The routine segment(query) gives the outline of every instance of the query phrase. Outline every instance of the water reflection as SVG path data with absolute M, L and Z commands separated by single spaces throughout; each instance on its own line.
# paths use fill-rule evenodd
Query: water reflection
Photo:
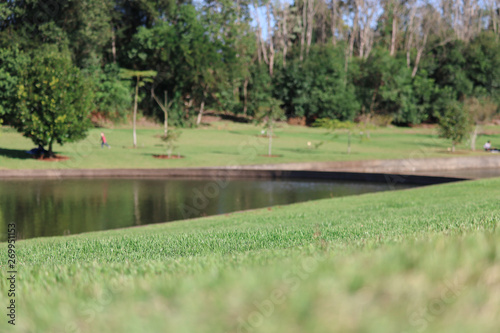
M 73 180 L 44 180 L 0 181 L 0 229 L 2 229 L 0 240 L 5 241 L 7 223 L 16 222 L 19 239 L 47 236 L 63 235 L 177 220 L 187 218 L 220 214 L 236 211 L 324 198 L 359 194 L 369 192 L 389 190 L 389 185 L 380 183 L 279 180 L 225 180 L 147 179 L 77 179 Z M 396 188 L 408 188 L 400 185 Z

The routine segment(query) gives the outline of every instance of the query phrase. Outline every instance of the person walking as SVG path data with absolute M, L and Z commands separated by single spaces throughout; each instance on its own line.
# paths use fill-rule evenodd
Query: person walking
M 106 138 L 103 132 L 101 132 L 101 148 L 103 148 L 105 144 L 108 148 L 109 149 L 110 147 L 108 143 L 107 144 Z

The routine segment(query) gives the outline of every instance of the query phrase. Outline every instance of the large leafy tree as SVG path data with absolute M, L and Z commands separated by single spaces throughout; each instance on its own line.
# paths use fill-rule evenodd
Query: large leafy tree
M 95 88 L 95 92 L 94 107 L 92 111 L 98 112 L 102 116 L 108 119 L 115 120 L 122 120 L 130 109 L 132 99 L 130 83 L 129 80 L 121 78 L 121 70 L 117 64 L 109 64 L 103 67 L 105 68 L 95 67 L 83 70 L 84 75 L 88 77 L 92 82 L 92 84 Z
M 498 37 L 491 32 L 483 32 L 466 47 L 465 56 L 467 60 L 465 66 L 469 80 L 472 82 L 474 89 L 473 95 L 476 97 L 483 97 L 488 96 L 499 105 L 500 103 L 500 45 Z
M 249 37 L 254 38 L 248 20 L 237 15 L 239 11 L 245 18 L 243 2 L 238 6 L 234 1 L 207 1 L 198 8 L 188 4 L 179 5 L 170 16 L 150 27 L 141 27 L 134 36 L 127 53 L 137 68 L 150 68 L 159 72 L 152 87 L 160 95 L 166 91 L 169 100 L 179 99 L 187 105 L 199 106 L 198 120 L 200 120 L 203 109 L 206 104 L 215 109 L 235 111 L 245 109 L 239 102 L 240 94 L 245 98 L 249 77 L 249 69 L 253 50 Z M 179 119 L 189 115 L 189 110 L 184 110 L 183 116 L 171 111 L 170 116 L 179 124 Z M 145 105 L 145 107 L 156 108 L 155 104 Z M 152 103 L 144 99 L 143 104 Z
M 87 81 L 78 68 L 74 66 L 68 54 L 49 47 L 33 51 L 31 55 L 31 62 L 22 73 L 18 84 L 16 110 L 12 118 L 12 125 L 25 136 L 31 138 L 34 143 L 41 147 L 48 147 L 48 156 L 53 156 L 53 146 L 55 142 L 61 145 L 67 142 L 76 141 L 85 138 L 87 131 L 92 124 L 88 117 L 92 104 L 92 91 Z
M 354 87 L 348 80 L 349 73 L 345 73 L 344 60 L 344 50 L 342 46 L 311 47 L 308 58 L 302 62 L 296 60 L 291 62 L 287 68 L 277 75 L 276 81 L 278 86 L 275 93 L 283 102 L 288 115 L 299 116 L 304 116 L 310 119 L 318 117 L 327 117 L 344 120 L 352 120 L 360 109 L 360 105 L 356 97 Z

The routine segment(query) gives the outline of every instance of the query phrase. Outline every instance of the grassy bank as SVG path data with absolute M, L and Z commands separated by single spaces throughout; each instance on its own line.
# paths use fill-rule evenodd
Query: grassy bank
M 394 159 L 461 156 L 475 154 L 486 154 L 480 150 L 474 154 L 465 145 L 459 147 L 459 151 L 453 155 L 447 150 L 451 146 L 448 141 L 438 138 L 436 129 L 412 128 L 384 128 L 371 130 L 369 139 L 356 133 L 353 137 L 351 154 L 347 154 L 347 135 L 340 133 L 334 138 L 325 135 L 326 131 L 322 129 L 291 126 L 284 124 L 276 130 L 276 137 L 273 141 L 273 153 L 281 157 L 270 158 L 266 157 L 268 143 L 266 138 L 260 137 L 260 128 L 253 125 L 227 122 L 215 122 L 197 129 L 183 129 L 176 151 L 186 158 L 173 160 L 160 160 L 152 158 L 152 154 L 166 154 L 166 149 L 159 137 L 163 133 L 161 127 L 146 127 L 138 129 L 138 149 L 132 149 L 132 130 L 127 127 L 119 127 L 112 129 L 92 129 L 86 139 L 80 142 L 55 147 L 56 153 L 70 157 L 68 161 L 46 162 L 33 160 L 25 151 L 33 148 L 33 143 L 10 128 L 2 127 L 0 134 L 0 168 L 9 169 L 85 168 L 144 168 L 189 167 L 320 161 L 360 160 L 373 159 Z M 491 140 L 494 145 L 500 131 L 499 127 L 491 127 L 479 136 L 477 143 L 479 149 L 486 140 Z M 100 134 L 102 130 L 105 134 L 112 149 L 100 148 Z
M 325 200 L 174 223 L 64 237 L 28 240 L 17 242 L 18 273 L 16 303 L 18 307 L 16 330 L 21 332 L 494 332 L 500 327 L 500 251 L 499 213 L 500 179 L 493 179 Z M 7 304 L 7 279 L 1 278 L 0 304 Z M 0 331 L 8 331 L 5 316 L 0 325 Z M 7 268 L 2 260 L 2 278 Z M 0 244 L 0 251 L 6 253 L 5 244 Z

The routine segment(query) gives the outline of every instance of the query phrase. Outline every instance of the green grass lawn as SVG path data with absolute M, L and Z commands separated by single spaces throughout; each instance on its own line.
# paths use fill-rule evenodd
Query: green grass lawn
M 159 137 L 163 133 L 161 127 L 146 127 L 138 129 L 138 149 L 132 149 L 132 130 L 127 126 L 116 126 L 114 129 L 91 129 L 86 140 L 55 147 L 56 153 L 68 156 L 71 160 L 58 162 L 33 161 L 25 151 L 35 147 L 31 141 L 10 128 L 4 126 L 0 132 L 0 168 L 9 169 L 85 168 L 154 168 L 220 166 L 315 161 L 328 161 L 382 159 L 395 159 L 461 156 L 467 154 L 486 154 L 480 150 L 475 153 L 470 152 L 465 145 L 459 146 L 459 151 L 452 155 L 447 149 L 451 146 L 448 141 L 438 138 L 436 129 L 410 128 L 381 128 L 370 131 L 370 138 L 361 140 L 359 133 L 353 135 L 351 154 L 347 154 L 347 135 L 340 133 L 332 140 L 323 129 L 292 126 L 284 124 L 276 130 L 276 137 L 273 141 L 273 153 L 282 156 L 274 158 L 266 157 L 268 143 L 266 138 L 259 137 L 261 128 L 253 125 L 228 122 L 214 122 L 196 129 L 183 129 L 178 145 L 177 152 L 186 158 L 175 160 L 160 160 L 152 158 L 152 154 L 165 154 L 165 147 Z M 477 143 L 479 149 L 487 139 L 495 145 L 499 137 L 500 127 L 491 126 L 484 130 L 484 134 L 479 136 Z M 100 134 L 102 130 L 105 134 L 112 149 L 100 148 Z M 308 147 L 308 141 L 313 145 L 324 142 L 318 149 Z
M 488 179 L 406 190 L 324 200 L 173 223 L 71 236 L 27 240 L 16 243 L 18 272 L 16 289 L 17 319 L 15 328 L 8 327 L 5 313 L 0 323 L 0 331 L 7 332 L 385 332 L 498 332 L 500 327 L 500 214 L 500 179 Z M 6 243 L 0 244 L 1 260 L 0 302 L 6 313 L 8 281 L 5 277 Z

